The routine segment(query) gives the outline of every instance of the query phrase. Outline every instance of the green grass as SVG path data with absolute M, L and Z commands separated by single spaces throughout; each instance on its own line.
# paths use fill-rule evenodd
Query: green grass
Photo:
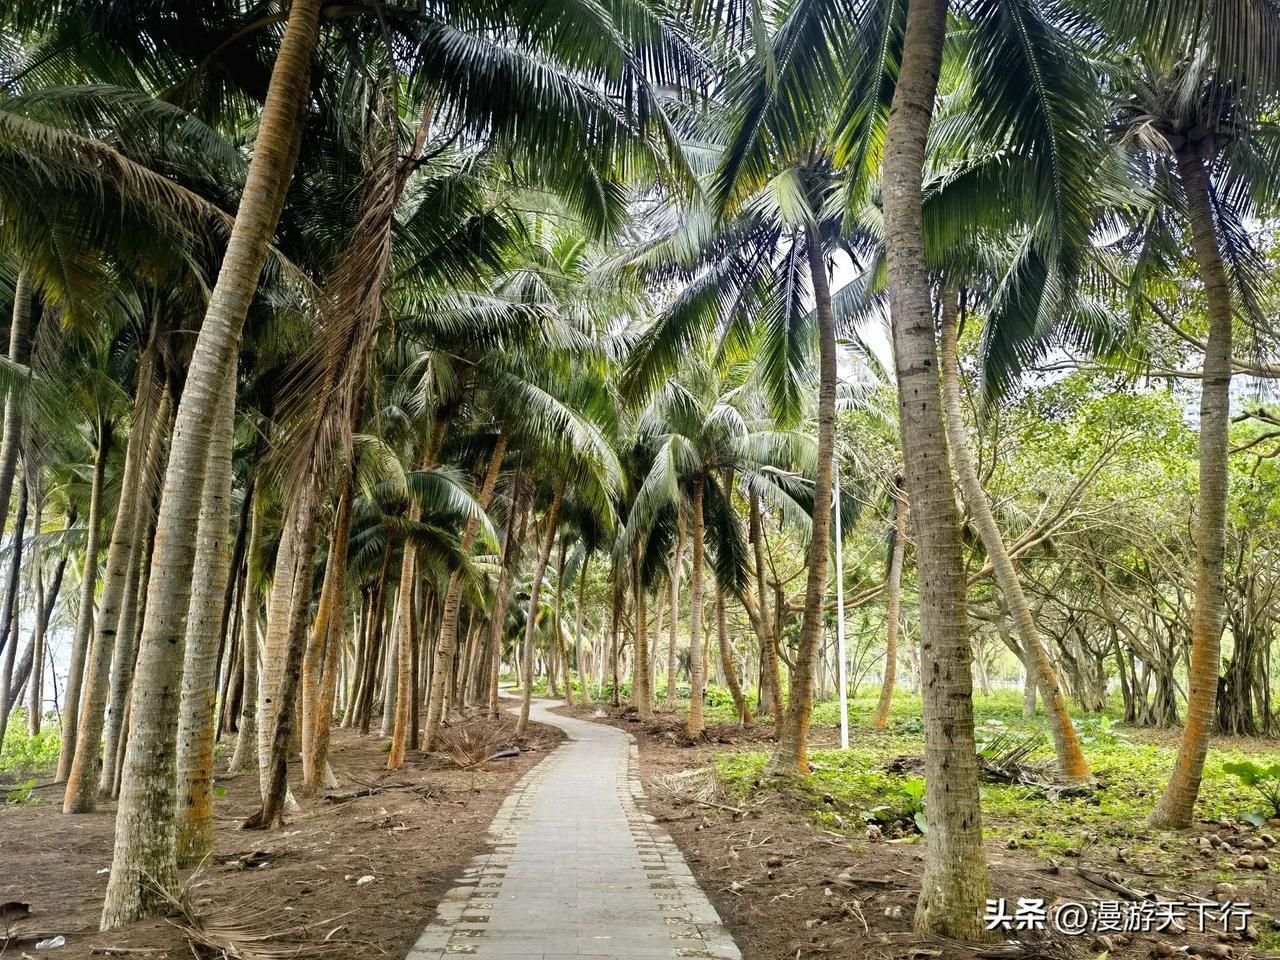
M 11 716 L 6 730 L 3 745 L 0 749 L 0 776 L 7 782 L 46 772 L 56 765 L 61 744 L 59 726 L 52 717 L 45 717 L 38 735 L 32 736 L 28 730 L 28 714 L 26 708 L 17 708 Z
M 1131 855 L 1159 855 L 1160 844 L 1186 844 L 1185 838 L 1150 830 L 1144 822 L 1169 776 L 1176 753 L 1176 737 L 1118 727 L 1107 715 L 1080 715 L 1075 722 L 1099 785 L 1089 796 L 1052 798 L 1036 787 L 983 782 L 981 789 L 985 833 L 995 841 L 1011 840 L 1045 858 L 1065 858 L 1093 846 L 1126 847 Z M 895 757 L 924 755 L 919 698 L 896 697 L 886 732 L 875 732 L 868 727 L 874 699 L 850 700 L 851 747 L 848 751 L 818 750 L 809 754 L 816 771 L 799 781 L 761 781 L 766 752 L 729 753 L 716 758 L 716 767 L 723 785 L 739 799 L 760 791 L 783 790 L 797 793 L 808 802 L 814 822 L 861 837 L 868 821 L 891 822 L 898 818 L 907 837 L 914 833 L 909 822 L 918 777 L 886 771 L 885 765 Z M 1210 749 L 1196 815 L 1206 819 L 1238 818 L 1264 806 L 1256 793 L 1223 770 L 1224 763 L 1247 756 L 1249 745 L 1233 741 L 1230 747 Z M 1045 733 L 1045 717 L 1023 718 L 1020 694 L 974 697 L 979 741 L 1003 731 Z M 837 703 L 815 705 L 815 724 L 830 724 L 838 715 Z M 1032 760 L 1052 763 L 1052 746 L 1046 735 Z

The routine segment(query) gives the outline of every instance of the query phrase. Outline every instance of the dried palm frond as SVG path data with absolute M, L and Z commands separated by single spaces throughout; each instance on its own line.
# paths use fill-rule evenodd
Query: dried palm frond
M 280 919 L 286 915 L 279 901 L 266 901 L 255 897 L 252 905 L 246 902 L 210 908 L 196 908 L 190 895 L 198 870 L 176 897 L 169 897 L 176 915 L 168 920 L 188 939 L 196 956 L 212 956 L 229 960 L 285 960 L 303 955 L 318 957 L 336 954 L 339 945 L 314 939 L 306 926 L 294 924 L 281 926 Z
M 716 801 L 720 795 L 721 784 L 715 768 L 711 766 L 705 766 L 671 774 L 656 775 L 649 783 L 651 791 L 668 796 L 703 802 Z
M 499 731 L 487 726 L 475 725 L 452 728 L 444 732 L 440 739 L 441 749 L 460 769 L 468 769 L 484 762 L 496 751 L 499 745 Z

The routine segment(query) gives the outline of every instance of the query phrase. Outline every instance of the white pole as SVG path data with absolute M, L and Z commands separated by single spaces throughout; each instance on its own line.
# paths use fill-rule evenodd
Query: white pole
M 837 460 L 833 457 L 833 488 L 835 531 L 835 550 L 837 613 L 838 683 L 841 742 L 841 749 L 849 749 L 849 736 L 847 692 L 843 578 L 840 492 Z

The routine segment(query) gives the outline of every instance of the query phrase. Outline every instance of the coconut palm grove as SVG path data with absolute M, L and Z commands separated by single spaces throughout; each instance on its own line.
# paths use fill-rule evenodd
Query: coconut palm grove
M 1242 958 L 1280 955 L 1280 619 L 1280 4 L 1261 0 L 0 0 L 0 956 L 275 958 L 824 960 L 828 958 Z

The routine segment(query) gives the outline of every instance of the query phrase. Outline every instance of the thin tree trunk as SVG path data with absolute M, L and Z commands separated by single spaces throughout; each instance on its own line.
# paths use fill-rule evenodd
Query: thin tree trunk
M 3 609 L 0 613 L 3 621 L 6 640 L 3 647 L 3 665 L 0 669 L 0 749 L 2 749 L 11 711 L 11 693 L 13 686 L 15 658 L 18 645 L 18 595 L 29 498 L 26 482 L 20 479 L 19 484 L 17 512 L 11 550 L 9 574 L 4 599 Z
M 584 668 L 584 655 L 582 641 L 582 628 L 587 574 L 591 555 L 588 551 L 584 556 L 578 572 L 578 588 L 575 612 L 574 642 L 575 646 L 575 666 L 581 689 L 582 699 L 585 704 L 591 702 L 592 698 L 590 687 L 590 676 Z
M 230 562 L 229 535 L 236 392 L 236 378 L 228 377 L 211 437 L 201 510 L 196 534 L 195 577 L 189 604 L 179 710 L 177 772 L 179 796 L 179 820 L 176 844 L 179 867 L 197 865 L 211 852 L 213 843 L 213 802 L 214 728 L 217 673 Z
M 898 494 L 896 484 L 893 496 L 894 506 L 894 525 L 886 585 L 886 614 L 887 624 L 884 674 L 879 698 L 872 722 L 873 729 L 882 730 L 886 728 L 897 678 L 897 645 L 901 614 L 901 581 L 905 552 L 906 528 L 906 506 Z
M 563 479 L 558 481 L 545 519 L 546 533 L 539 555 L 533 578 L 530 585 L 529 613 L 527 618 L 523 654 L 524 672 L 521 710 L 516 730 L 517 735 L 523 735 L 528 730 L 533 684 L 533 645 L 537 622 L 538 601 L 542 583 L 549 560 L 557 530 L 565 483 Z
M 498 689 L 505 623 L 515 572 L 521 561 L 532 510 L 533 483 L 520 469 L 515 477 L 511 511 L 503 549 L 502 568 L 490 623 L 488 678 L 488 716 L 492 719 L 499 718 Z
M 756 620 L 761 642 L 763 672 L 771 700 L 770 711 L 774 718 L 774 736 L 780 736 L 785 714 L 782 692 L 782 684 L 776 635 L 767 607 L 766 561 L 764 549 L 761 511 L 757 494 L 749 490 L 749 535 L 754 553 L 757 600 Z
M 972 710 L 971 652 L 967 637 L 966 590 L 959 525 L 942 414 L 930 281 L 924 250 L 922 191 L 925 150 L 936 92 L 946 28 L 946 0 L 912 0 L 908 8 L 900 71 L 887 128 L 882 189 L 905 481 L 914 529 L 919 578 L 927 796 L 929 823 L 922 887 L 914 922 L 916 932 L 974 940 L 990 938 L 982 918 L 989 889 L 983 846 Z
M 242 634 L 241 647 L 242 669 L 242 693 L 236 745 L 229 768 L 231 775 L 258 771 L 257 734 L 256 726 L 258 689 L 260 580 L 261 522 L 259 505 L 255 502 L 250 507 L 250 527 L 246 555 L 246 570 L 242 601 Z
M 440 632 L 431 673 L 426 726 L 422 748 L 427 751 L 433 750 L 444 716 L 445 678 L 448 664 L 454 655 L 458 642 L 458 624 L 462 593 L 462 586 L 460 574 L 454 571 L 450 577 L 442 612 Z M 508 444 L 508 437 L 500 434 L 491 457 L 479 493 L 478 501 L 482 509 L 487 509 L 497 483 Z M 462 553 L 467 554 L 472 548 L 479 531 L 478 519 L 468 518 L 461 547 Z
M 5 407 L 2 431 L 0 435 L 0 535 L 5 533 L 10 501 L 22 438 L 22 414 L 25 401 L 19 393 L 9 394 Z M 25 366 L 29 362 L 31 345 L 30 330 L 33 311 L 34 285 L 30 273 L 24 269 L 18 273 L 15 284 L 8 356 L 11 361 Z
M 403 767 L 409 736 L 411 704 L 415 698 L 412 682 L 415 639 L 412 626 L 412 606 L 416 565 L 416 549 L 407 540 L 403 549 L 402 565 L 397 595 L 396 622 L 396 671 L 394 728 L 386 766 L 390 771 Z
M 379 661 L 385 646 L 386 620 L 386 593 L 393 550 L 393 539 L 388 537 L 383 560 L 374 590 L 371 609 L 371 621 L 366 653 L 365 672 L 362 682 L 362 691 L 357 707 L 356 717 L 363 735 L 369 732 Z
M 106 463 L 112 440 L 112 424 L 110 420 L 101 420 L 99 424 L 94 469 L 91 482 L 89 514 L 87 520 L 86 545 L 82 570 L 81 591 L 69 670 L 66 698 L 62 713 L 62 739 L 55 782 L 65 782 L 68 778 L 75 750 L 82 687 L 94 621 L 94 597 L 97 580 L 102 498 Z
M 1221 256 L 1208 174 L 1195 146 L 1185 146 L 1177 154 L 1179 172 L 1187 202 L 1194 250 L 1208 304 L 1209 330 L 1206 341 L 1199 415 L 1199 497 L 1196 536 L 1196 576 L 1191 628 L 1191 660 L 1188 672 L 1187 715 L 1175 764 L 1164 792 L 1148 821 L 1153 827 L 1182 828 L 1190 826 L 1215 719 L 1221 639 L 1224 619 L 1224 586 L 1223 577 L 1227 499 L 1233 305 L 1227 276 Z
M 703 612 L 704 522 L 703 508 L 705 476 L 699 474 L 694 478 L 691 502 L 692 526 L 691 616 L 690 623 L 690 704 L 686 726 L 687 736 L 691 739 L 701 736 L 705 726 L 703 714 L 704 681 L 702 649 L 703 635 L 702 616 Z
M 641 719 L 652 719 L 652 697 L 649 687 L 650 665 L 646 602 L 647 598 L 642 579 L 641 555 L 643 550 L 642 538 L 636 545 L 632 554 L 632 580 L 635 657 L 634 655 L 631 688 L 631 703 Z
M 807 749 L 813 698 L 813 668 L 820 647 L 824 599 L 826 594 L 832 500 L 832 466 L 834 454 L 837 366 L 835 322 L 825 261 L 817 227 L 810 227 L 805 238 L 818 323 L 819 343 L 819 368 L 817 456 L 811 538 L 808 553 L 808 577 L 795 668 L 791 671 L 789 697 L 776 747 L 768 765 L 770 772 L 788 775 L 808 775 Z
M 32 563 L 34 570 L 35 616 L 31 642 L 32 660 L 28 691 L 28 729 L 31 736 L 36 737 L 40 733 L 43 710 L 43 691 L 45 624 L 43 613 L 45 598 L 43 563 L 43 552 L 40 542 L 44 496 L 38 468 L 32 457 L 24 456 L 30 472 L 28 481 L 35 490 L 35 502 L 33 526 L 34 542 L 32 552 Z
M 323 648 L 323 660 L 318 650 L 312 655 L 319 664 L 320 675 L 318 697 L 308 716 L 304 713 L 304 738 L 302 760 L 304 785 L 314 790 L 321 790 L 332 781 L 328 758 L 339 662 L 346 640 L 343 612 L 343 601 L 346 591 L 346 565 L 352 520 L 354 473 L 349 470 L 339 501 L 324 583 L 313 629 L 313 643 Z M 313 662 L 312 671 L 318 669 Z M 304 710 L 307 701 L 304 693 Z
M 565 688 L 565 698 L 568 706 L 575 706 L 572 679 L 567 648 L 561 628 L 561 613 L 563 594 L 563 585 L 566 557 L 566 543 L 562 536 L 560 543 L 560 548 L 556 574 L 556 583 L 553 606 L 554 643 L 563 664 L 563 676 Z
M 138 674 L 140 681 L 118 812 L 114 854 L 101 923 L 103 930 L 166 910 L 177 889 L 174 809 L 177 680 L 184 652 L 185 623 L 194 566 L 193 530 L 198 519 L 210 436 L 225 380 L 233 375 L 239 339 L 284 202 L 301 140 L 302 115 L 309 89 L 310 60 L 318 37 L 320 0 L 293 0 L 272 74 L 241 202 L 225 255 L 194 350 L 180 405 L 178 425 L 165 479 Z
M 63 810 L 67 815 L 94 811 L 101 775 L 100 748 L 122 606 L 128 601 L 129 571 L 138 562 L 137 543 L 138 516 L 142 508 L 142 480 L 160 424 L 168 419 L 169 394 L 165 391 L 157 410 L 152 411 L 156 345 L 153 330 L 152 338 L 140 360 L 132 423 L 125 454 L 120 498 L 110 540 L 99 607 L 95 617 L 97 634 L 92 645 L 77 726 L 76 744 L 66 782 Z
M 715 611 L 717 640 L 721 671 L 732 696 L 741 726 L 748 727 L 753 725 L 753 718 L 750 705 L 743 691 L 733 660 L 733 650 L 729 640 L 726 625 L 726 604 L 723 586 L 717 581 L 716 586 Z M 726 499 L 731 501 L 733 485 L 732 470 L 724 478 Z
M 670 567 L 670 599 L 671 615 L 668 640 L 667 657 L 667 686 L 664 702 L 666 709 L 674 712 L 676 708 L 676 688 L 678 657 L 678 635 L 680 603 L 680 586 L 683 570 L 683 561 L 687 531 L 684 511 L 681 505 L 677 502 L 677 543 Z
M 148 449 L 148 460 L 140 478 L 141 494 L 132 543 L 132 557 L 126 576 L 124 597 L 117 626 L 117 637 L 112 665 L 111 697 L 105 719 L 103 768 L 99 788 L 99 799 L 113 799 L 118 795 L 120 764 L 126 739 L 126 726 L 148 597 L 147 587 L 154 554 L 156 485 L 157 478 L 164 469 L 166 452 L 173 426 L 171 417 L 172 399 L 161 402 L 163 416 L 153 424 L 152 441 Z
M 416 699 L 414 680 L 414 659 L 416 655 L 416 637 L 413 630 L 412 603 L 417 549 L 406 541 L 403 551 L 396 615 L 395 684 L 387 683 L 388 699 L 394 689 L 394 719 L 387 768 L 393 770 L 403 766 L 405 752 L 409 743 L 412 706 Z M 428 442 L 420 469 L 426 471 L 434 466 L 448 420 L 438 412 L 431 437 Z M 384 701 L 384 727 L 388 726 L 390 699 Z M 447 676 L 448 663 L 445 668 L 436 672 L 442 683 Z M 388 682 L 390 678 L 392 660 L 388 659 Z M 421 512 L 415 503 L 411 510 Z
M 1089 779 L 1090 770 L 1072 723 L 1056 672 L 1045 650 L 1024 592 L 983 489 L 969 449 L 961 407 L 960 380 L 957 352 L 957 309 L 954 291 L 944 286 L 941 295 L 941 375 L 947 437 L 962 495 L 994 569 L 996 580 L 1007 603 L 1027 656 L 1034 662 L 1055 747 L 1059 776 L 1066 782 L 1080 782 Z

